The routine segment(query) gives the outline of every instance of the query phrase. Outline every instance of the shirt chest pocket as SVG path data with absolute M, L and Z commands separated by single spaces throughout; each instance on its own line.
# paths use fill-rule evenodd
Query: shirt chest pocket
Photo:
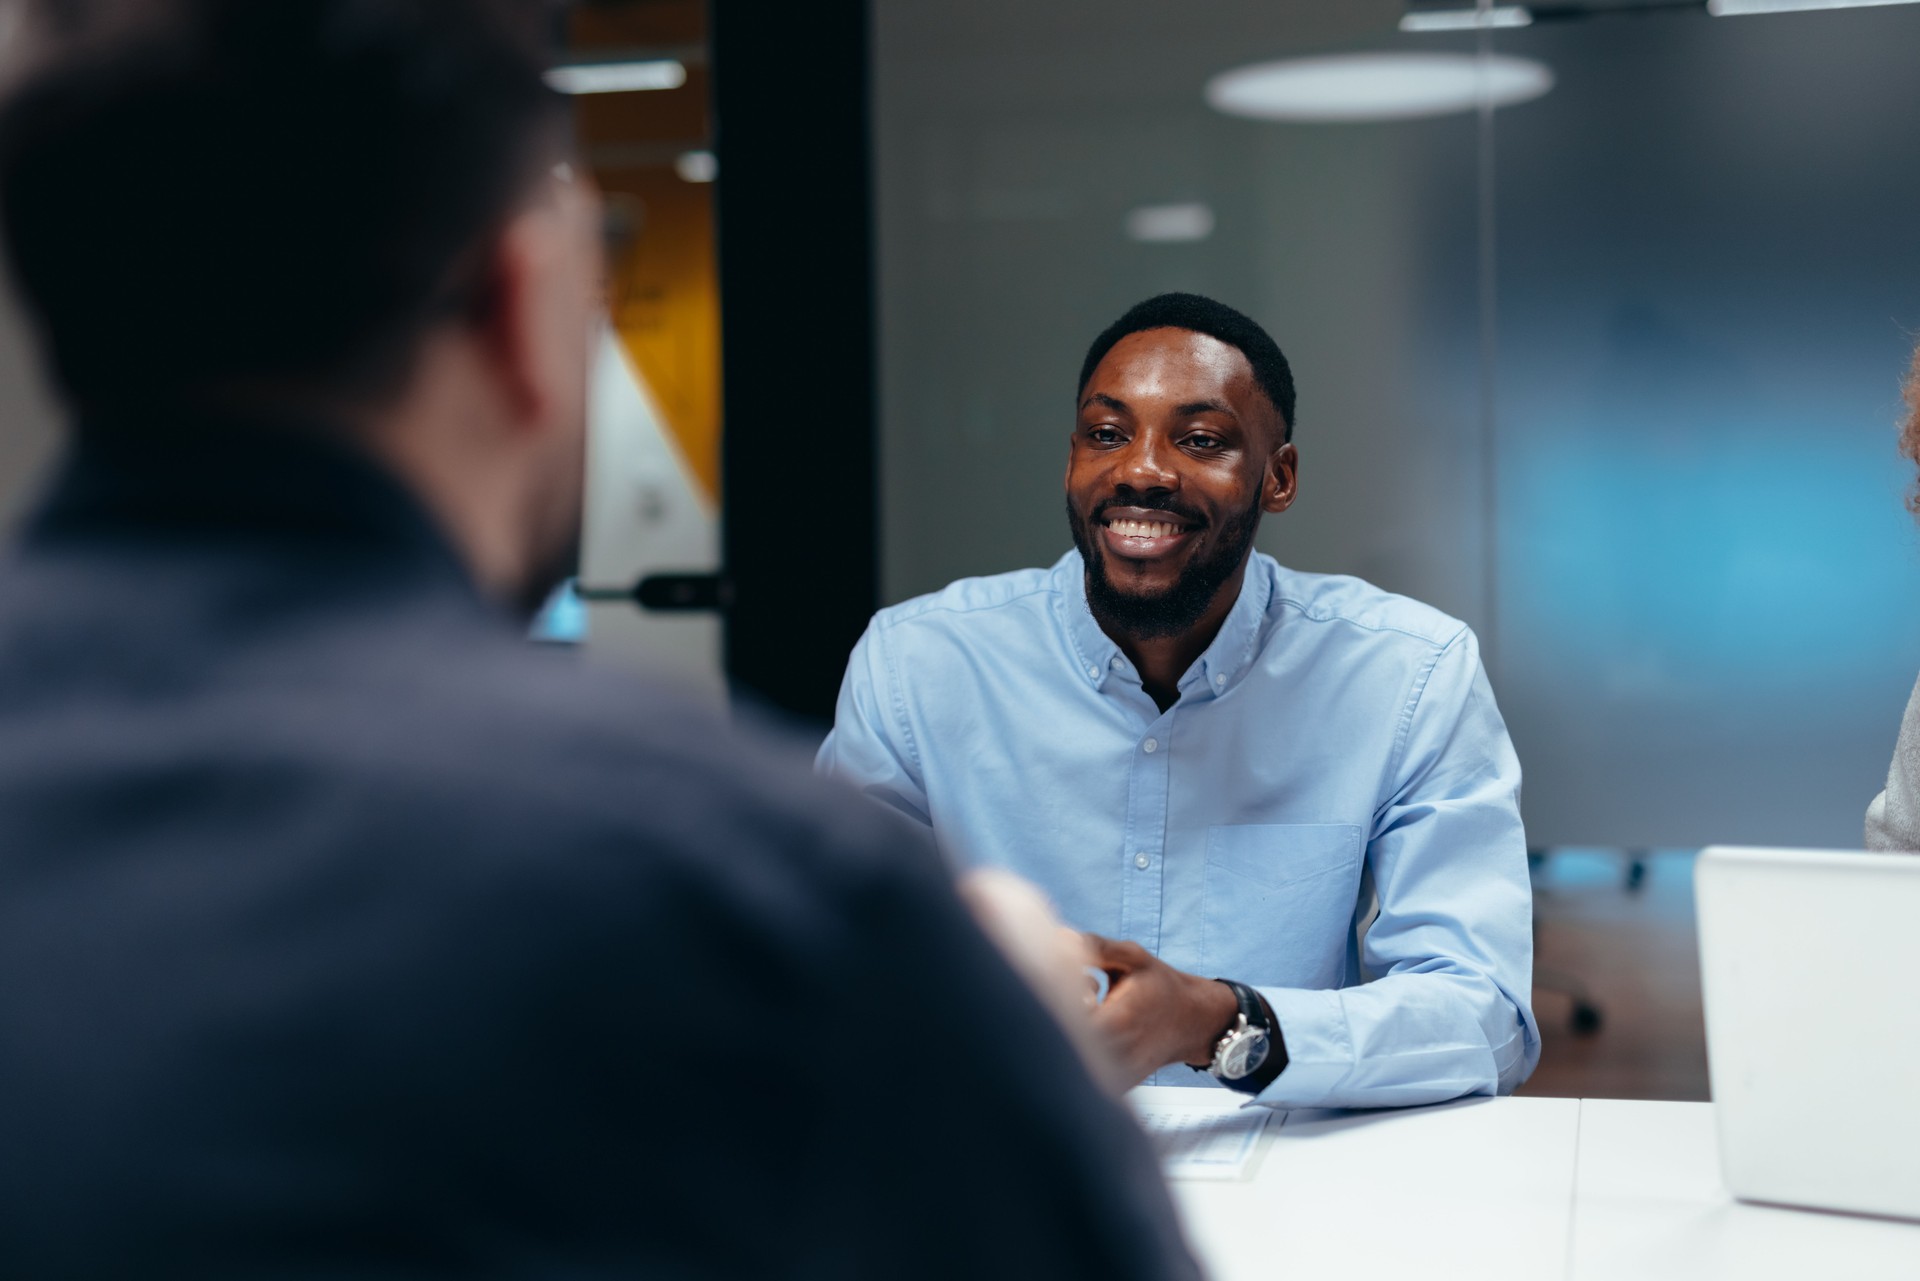
M 1208 974 L 1263 985 L 1333 988 L 1343 983 L 1347 940 L 1358 897 L 1362 849 L 1362 828 L 1349 824 L 1216 825 L 1208 829 L 1204 883 L 1203 949 Z

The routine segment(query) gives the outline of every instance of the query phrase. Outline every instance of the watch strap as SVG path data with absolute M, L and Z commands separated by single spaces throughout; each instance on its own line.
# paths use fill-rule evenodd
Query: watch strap
M 1220 1080 L 1228 1088 L 1245 1094 L 1258 1094 L 1276 1079 L 1288 1062 L 1280 1031 L 1268 1005 L 1258 992 L 1249 986 L 1232 979 L 1216 978 L 1234 993 L 1238 1007 L 1235 1027 L 1239 1018 L 1244 1018 L 1248 1027 L 1265 1031 L 1268 1041 L 1267 1054 L 1260 1066 L 1246 1076 L 1236 1080 Z
M 1215 980 L 1227 986 L 1235 996 L 1240 1014 L 1245 1017 L 1249 1026 L 1264 1030 L 1271 1036 L 1273 1031 L 1266 1007 L 1255 991 L 1246 985 L 1232 979 L 1218 978 Z

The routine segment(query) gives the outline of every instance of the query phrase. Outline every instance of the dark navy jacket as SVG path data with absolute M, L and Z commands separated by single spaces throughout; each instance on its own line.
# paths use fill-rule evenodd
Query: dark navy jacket
M 812 779 L 803 760 L 729 734 L 662 693 L 532 647 L 476 591 L 424 513 L 395 482 L 349 452 L 283 431 L 168 428 L 166 449 L 118 432 L 87 433 L 0 573 L 0 1275 L 10 1278 L 819 1277 L 1146 1278 L 1192 1274 L 1163 1191 L 1138 1131 L 1090 1086 L 1065 1040 L 965 916 L 935 858 L 864 799 Z

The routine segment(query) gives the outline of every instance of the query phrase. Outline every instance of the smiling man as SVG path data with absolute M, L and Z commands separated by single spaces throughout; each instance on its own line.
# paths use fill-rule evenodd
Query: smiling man
M 1071 923 L 1094 934 L 1110 989 L 1092 1017 L 1132 1077 L 1193 1084 L 1193 1066 L 1273 1107 L 1405 1105 L 1511 1091 L 1537 1063 L 1539 1043 L 1530 1003 L 1530 893 L 1518 803 L 1519 769 L 1469 629 L 1435 610 L 1352 578 L 1297 573 L 1250 549 L 1263 515 L 1286 512 L 1297 490 L 1293 376 L 1275 342 L 1251 319 L 1208 298 L 1168 293 L 1136 306 L 1095 340 L 1082 367 L 1065 496 L 1075 549 L 1050 568 L 968 580 L 879 613 L 854 652 L 819 764 L 930 827 L 957 864 L 1008 868 L 1042 885 Z

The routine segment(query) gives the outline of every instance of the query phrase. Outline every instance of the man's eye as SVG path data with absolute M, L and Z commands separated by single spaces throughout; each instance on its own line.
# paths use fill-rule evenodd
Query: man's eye
M 1223 443 L 1217 438 L 1205 433 L 1197 433 L 1187 438 L 1187 444 L 1191 447 L 1203 450 L 1210 450 L 1220 448 Z
M 1118 444 L 1122 439 L 1121 433 L 1110 427 L 1095 427 L 1090 429 L 1087 434 L 1090 440 L 1098 444 Z

